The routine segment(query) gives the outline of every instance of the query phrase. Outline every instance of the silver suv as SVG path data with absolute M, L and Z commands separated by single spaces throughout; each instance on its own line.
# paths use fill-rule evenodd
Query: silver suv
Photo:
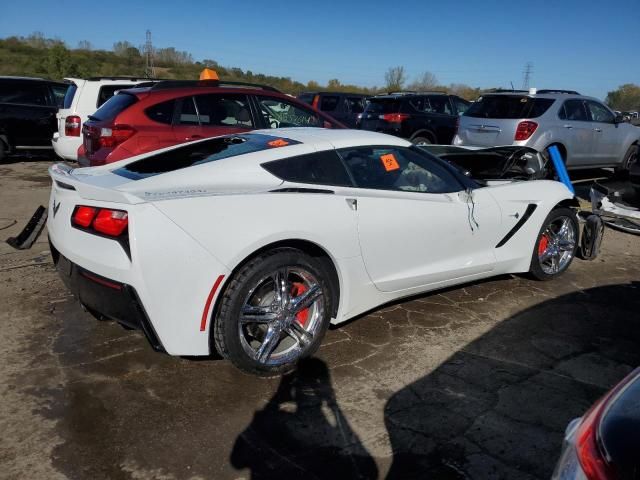
M 537 90 L 533 89 L 529 92 L 517 91 L 485 94 L 473 103 L 460 119 L 458 131 L 452 143 L 456 145 L 481 146 L 523 145 L 544 152 L 552 145 L 557 145 L 568 168 L 575 169 L 581 168 L 614 167 L 619 171 L 627 171 L 637 159 L 640 140 L 640 128 L 625 122 L 605 105 L 596 99 L 580 95 L 575 91 Z

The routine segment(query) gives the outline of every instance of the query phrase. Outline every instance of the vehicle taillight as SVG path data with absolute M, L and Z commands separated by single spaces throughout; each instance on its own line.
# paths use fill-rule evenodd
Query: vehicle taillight
M 97 232 L 116 237 L 121 235 L 128 226 L 128 214 L 126 211 L 105 209 L 101 209 L 98 213 L 93 223 L 93 227 Z
M 124 233 L 128 226 L 128 212 L 120 210 L 100 208 L 80 205 L 75 208 L 72 217 L 72 224 L 83 229 L 93 231 L 107 236 L 118 237 Z
M 80 136 L 81 130 L 81 117 L 73 115 L 71 116 L 67 116 L 65 120 L 65 136 Z
M 534 133 L 538 126 L 537 122 L 527 121 L 521 121 L 517 126 L 517 127 L 514 139 L 516 141 L 521 141 L 529 139 L 533 133 Z
M 312 107 L 317 110 L 319 110 L 319 103 L 320 97 L 319 95 L 315 95 L 312 102 Z
M 110 128 L 100 128 L 100 135 L 98 141 L 100 146 L 103 147 L 111 148 L 116 146 L 128 139 L 136 133 L 136 131 L 133 127 L 126 125 L 115 125 Z
M 385 120 L 386 121 L 395 123 L 399 123 L 411 117 L 410 116 L 409 114 L 401 113 L 387 113 L 389 114 L 379 115 L 379 119 Z
M 77 206 L 73 214 L 72 220 L 74 224 L 83 228 L 88 228 L 91 224 L 97 212 L 97 208 L 85 206 Z

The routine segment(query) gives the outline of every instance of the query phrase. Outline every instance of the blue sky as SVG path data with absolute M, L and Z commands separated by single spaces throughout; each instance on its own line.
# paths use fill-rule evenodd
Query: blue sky
M 144 43 L 145 29 L 152 30 L 154 46 L 188 50 L 196 60 L 211 58 L 226 66 L 236 66 L 258 72 L 287 76 L 303 82 L 313 79 L 324 83 L 331 78 L 367 86 L 384 85 L 384 72 L 391 66 L 403 65 L 411 80 L 425 70 L 433 72 L 441 83 L 463 83 L 483 87 L 522 85 L 524 65 L 533 62 L 531 86 L 574 89 L 600 98 L 623 83 L 640 83 L 640 0 L 528 2 L 520 1 L 469 1 L 439 2 L 398 0 L 394 2 L 334 1 L 313 2 L 243 1 L 117 1 L 81 3 L 64 0 L 28 1 L 4 3 L 0 20 L 0 37 L 42 31 L 47 37 L 58 37 L 75 47 L 80 40 L 88 40 L 97 48 L 109 49 L 116 40 L 130 40 L 135 46 Z

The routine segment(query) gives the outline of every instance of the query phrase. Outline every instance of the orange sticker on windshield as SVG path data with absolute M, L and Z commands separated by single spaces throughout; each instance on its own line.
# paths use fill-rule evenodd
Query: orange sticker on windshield
M 275 147 L 282 147 L 288 145 L 290 143 L 282 139 L 277 139 L 267 143 L 268 146 Z
M 392 171 L 397 170 L 401 167 L 400 166 L 394 155 L 391 153 L 379 156 L 386 171 Z

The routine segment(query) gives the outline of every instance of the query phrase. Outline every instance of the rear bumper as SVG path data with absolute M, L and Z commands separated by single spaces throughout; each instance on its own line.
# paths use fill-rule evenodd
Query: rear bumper
M 136 291 L 132 286 L 100 276 L 73 263 L 60 253 L 50 241 L 49 243 L 54 264 L 61 278 L 67 287 L 84 307 L 99 318 L 102 317 L 117 321 L 129 327 L 141 330 L 155 351 L 165 351 L 150 321 Z
M 73 161 L 77 161 L 78 158 L 77 153 L 78 149 L 81 144 L 81 137 L 72 137 L 60 136 L 56 134 L 52 139 L 51 143 L 56 154 L 63 159 Z

